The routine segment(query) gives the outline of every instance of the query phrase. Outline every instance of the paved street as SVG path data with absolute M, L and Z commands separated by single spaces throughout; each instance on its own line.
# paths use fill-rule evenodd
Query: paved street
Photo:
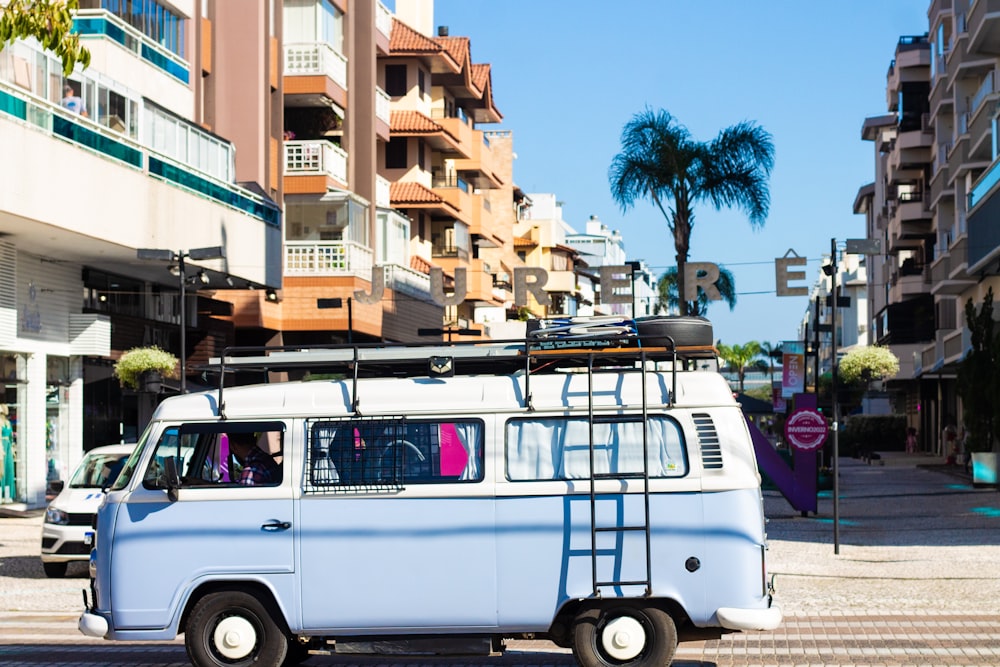
M 771 546 L 770 564 L 786 619 L 777 632 L 729 634 L 721 639 L 681 644 L 675 663 L 678 667 L 820 665 L 832 667 L 928 665 L 1000 666 L 1000 494 L 993 490 L 975 489 L 961 476 L 915 465 L 932 461 L 918 457 L 896 457 L 877 467 L 846 458 L 842 463 L 840 515 L 840 554 L 833 554 L 832 499 L 825 493 L 816 516 L 802 517 L 774 492 L 768 492 L 765 502 Z M 40 517 L 0 518 L 0 611 L 0 665 L 83 667 L 117 665 L 188 665 L 181 642 L 117 644 L 83 638 L 74 628 L 81 598 L 79 590 L 87 584 L 83 568 L 73 568 L 66 580 L 46 580 L 36 559 Z M 305 665 L 406 665 L 483 665 L 554 666 L 574 664 L 569 652 L 541 642 L 516 642 L 501 657 L 448 659 L 335 656 L 312 656 Z

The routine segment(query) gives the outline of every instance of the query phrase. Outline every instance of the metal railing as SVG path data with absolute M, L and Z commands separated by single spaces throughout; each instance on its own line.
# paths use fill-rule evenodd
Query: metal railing
M 339 147 L 327 140 L 290 140 L 284 142 L 286 175 L 320 174 L 327 175 L 346 185 L 347 181 L 347 153 Z
M 373 251 L 367 247 L 350 241 L 285 241 L 285 275 L 354 275 L 364 278 L 370 278 L 373 261 Z
M 284 72 L 286 76 L 307 75 L 321 74 L 327 77 L 335 82 L 347 91 L 347 58 L 324 42 L 285 44 L 285 63 Z

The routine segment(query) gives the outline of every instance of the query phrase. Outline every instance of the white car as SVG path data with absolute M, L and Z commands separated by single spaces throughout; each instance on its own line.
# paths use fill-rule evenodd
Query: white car
M 70 479 L 47 508 L 41 539 L 41 559 L 46 576 L 55 578 L 64 576 L 70 561 L 88 561 L 92 543 L 93 520 L 103 496 L 103 489 L 110 485 L 135 447 L 133 443 L 98 447 L 87 452 Z

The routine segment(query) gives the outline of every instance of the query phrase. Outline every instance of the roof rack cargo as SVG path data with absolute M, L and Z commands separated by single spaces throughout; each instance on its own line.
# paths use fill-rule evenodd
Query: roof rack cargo
M 357 381 L 363 377 L 446 377 L 454 375 L 505 375 L 523 373 L 527 381 L 535 373 L 607 370 L 617 371 L 645 369 L 648 362 L 669 362 L 669 370 L 690 370 L 698 367 L 696 360 L 717 359 L 710 324 L 704 318 L 675 316 L 634 320 L 618 317 L 581 318 L 529 321 L 525 339 L 415 343 L 389 343 L 227 347 L 221 357 L 211 359 L 201 370 L 219 372 L 219 414 L 224 417 L 223 392 L 227 375 L 240 370 L 252 370 L 261 372 L 292 371 L 337 375 L 352 379 L 352 406 L 357 410 Z M 530 393 L 526 385 L 526 402 L 530 408 Z M 673 334 L 687 344 L 678 344 Z

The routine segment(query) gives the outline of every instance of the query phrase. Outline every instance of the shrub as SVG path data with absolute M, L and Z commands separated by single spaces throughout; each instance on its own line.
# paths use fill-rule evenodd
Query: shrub
M 146 371 L 156 371 L 167 377 L 174 377 L 178 363 L 178 358 L 156 346 L 151 347 L 138 347 L 125 352 L 114 365 L 114 375 L 118 378 L 122 385 L 135 389 L 139 389 L 139 376 Z

